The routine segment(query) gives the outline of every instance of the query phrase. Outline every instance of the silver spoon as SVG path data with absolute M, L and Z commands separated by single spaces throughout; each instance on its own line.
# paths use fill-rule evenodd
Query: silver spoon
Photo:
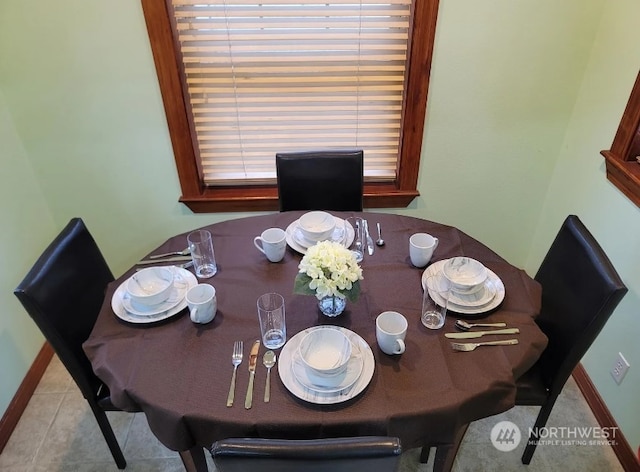
M 463 320 L 459 319 L 455 322 L 455 327 L 463 331 L 467 331 L 474 327 L 507 327 L 506 323 L 502 322 L 494 323 L 469 323 Z
M 269 350 L 264 353 L 263 359 L 263 363 L 267 370 L 264 398 L 264 402 L 270 402 L 270 372 L 271 368 L 275 365 L 276 361 L 276 355 L 273 350 Z
M 381 228 L 380 223 L 377 223 L 378 238 L 376 241 L 376 245 L 379 246 L 383 246 L 385 243 L 381 236 Z

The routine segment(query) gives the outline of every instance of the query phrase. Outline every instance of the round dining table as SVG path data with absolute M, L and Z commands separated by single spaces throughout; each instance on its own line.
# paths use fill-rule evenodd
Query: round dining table
M 115 315 L 111 300 L 122 283 L 134 273 L 136 265 L 108 286 L 105 299 L 93 331 L 83 346 L 94 370 L 110 389 L 113 404 L 125 411 L 144 411 L 151 431 L 167 447 L 180 453 L 188 469 L 206 470 L 203 448 L 209 448 L 215 440 L 232 437 L 288 438 L 303 439 L 372 435 L 399 436 L 404 449 L 435 446 L 446 452 L 469 422 L 506 411 L 515 405 L 515 380 L 532 366 L 546 347 L 547 339 L 535 322 L 541 303 L 541 287 L 536 281 L 480 242 L 452 226 L 407 216 L 368 212 L 331 212 L 341 221 L 352 215 L 366 218 L 375 242 L 377 222 L 381 224 L 385 245 L 364 256 L 359 300 L 347 302 L 345 311 L 335 318 L 321 314 L 315 296 L 293 294 L 294 282 L 304 248 L 297 244 L 293 233 L 302 211 L 269 214 L 225 221 L 203 227 L 212 233 L 217 267 L 215 277 L 197 281 L 215 286 L 218 312 L 209 324 L 193 324 L 186 308 L 157 322 L 133 323 Z M 289 340 L 304 330 L 318 325 L 334 325 L 353 331 L 368 347 L 372 356 L 370 380 L 354 394 L 326 403 L 294 392 L 283 383 L 283 375 L 291 376 L 291 361 L 284 365 L 278 362 L 286 346 L 276 351 L 279 359 L 272 370 L 270 402 L 263 401 L 267 369 L 261 364 L 265 348 L 261 346 L 256 370 L 252 408 L 245 410 L 244 401 L 249 382 L 249 350 L 254 341 L 261 338 L 256 303 L 260 294 L 279 292 L 285 299 L 287 336 Z M 468 256 L 481 262 L 500 279 L 504 287 L 504 299 L 489 311 L 474 314 L 449 312 L 443 329 L 429 330 L 420 323 L 423 272 L 439 262 L 455 256 Z M 470 352 L 455 351 L 445 333 L 457 331 L 453 325 L 458 317 L 505 323 L 520 330 L 518 334 L 485 336 L 480 340 L 519 339 L 516 345 L 482 347 Z M 375 320 L 382 311 L 398 311 L 407 318 L 406 351 L 399 355 L 386 355 L 377 346 Z M 271 226 L 287 230 L 289 244 L 283 260 L 272 264 L 254 245 L 254 238 Z M 426 232 L 440 240 L 427 269 L 412 266 L 409 255 L 409 237 L 415 232 Z M 226 405 L 233 370 L 232 355 L 234 340 L 244 342 L 244 358 L 238 369 L 233 407 Z M 183 250 L 187 245 L 186 233 L 172 237 L 149 254 Z

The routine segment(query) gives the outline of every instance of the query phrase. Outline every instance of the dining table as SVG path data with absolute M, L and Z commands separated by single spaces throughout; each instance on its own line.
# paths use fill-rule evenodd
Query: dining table
M 207 471 L 205 452 L 217 440 L 232 437 L 303 439 L 373 435 L 398 436 L 404 449 L 437 447 L 434 470 L 449 470 L 462 432 L 470 422 L 509 410 L 515 405 L 516 380 L 532 366 L 546 347 L 547 339 L 534 321 L 541 308 L 541 286 L 523 270 L 509 263 L 490 248 L 455 227 L 415 217 L 379 212 L 330 212 L 342 225 L 348 216 L 365 217 L 375 242 L 378 222 L 383 230 L 384 246 L 376 246 L 360 263 L 363 273 L 358 300 L 348 301 L 343 313 L 333 318 L 320 313 L 316 297 L 294 293 L 294 281 L 305 250 L 294 236 L 302 210 L 238 218 L 204 226 L 212 234 L 218 272 L 211 278 L 197 281 L 215 286 L 217 314 L 209 324 L 192 323 L 187 308 L 143 323 L 117 314 L 113 304 L 125 281 L 141 266 L 134 265 L 108 286 L 97 321 L 83 347 L 97 376 L 109 387 L 113 404 L 125 411 L 143 411 L 153 434 L 169 449 L 179 451 L 187 470 Z M 337 326 L 356 337 L 365 355 L 366 379 L 356 382 L 357 388 L 327 396 L 311 396 L 292 379 L 292 344 L 306 330 L 325 325 Z M 500 282 L 500 299 L 486 310 L 449 311 L 443 328 L 430 330 L 420 322 L 424 274 L 449 258 L 463 255 L 480 261 Z M 256 303 L 261 294 L 279 292 L 285 299 L 287 344 L 276 351 L 277 359 L 270 376 L 270 402 L 263 401 L 267 369 L 261 364 L 265 347 L 261 346 L 256 369 L 252 407 L 246 410 L 244 401 L 249 382 L 249 349 L 255 340 L 261 339 Z M 458 332 L 454 325 L 457 318 L 480 322 L 501 322 L 520 330 L 515 336 L 487 335 L 480 340 L 519 339 L 516 345 L 482 347 L 470 352 L 455 351 L 445 333 Z M 408 321 L 404 353 L 395 356 L 382 353 L 376 342 L 376 316 L 385 311 L 399 311 Z M 254 238 L 270 227 L 286 229 L 288 246 L 282 261 L 273 264 L 254 245 Z M 439 242 L 426 269 L 413 266 L 409 256 L 409 237 L 421 231 L 437 238 Z M 237 371 L 234 405 L 226 406 L 233 371 L 232 356 L 234 341 L 244 341 L 244 358 Z M 188 232 L 173 236 L 145 256 L 186 249 Z

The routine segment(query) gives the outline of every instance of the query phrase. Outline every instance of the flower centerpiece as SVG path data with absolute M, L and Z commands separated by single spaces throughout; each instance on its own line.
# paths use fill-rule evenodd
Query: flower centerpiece
M 319 302 L 319 308 L 327 316 L 337 316 L 343 311 L 346 305 L 346 299 L 354 302 L 358 299 L 360 291 L 359 281 L 363 279 L 361 268 L 358 264 L 353 253 L 341 244 L 333 241 L 322 241 L 309 248 L 299 264 L 299 272 L 296 277 L 294 287 L 294 293 L 311 295 L 315 295 Z

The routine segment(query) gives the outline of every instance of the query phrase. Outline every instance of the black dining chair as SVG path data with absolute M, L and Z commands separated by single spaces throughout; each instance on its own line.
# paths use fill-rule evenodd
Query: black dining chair
M 125 469 L 126 462 L 105 412 L 110 411 L 120 411 L 111 402 L 109 389 L 93 372 L 91 365 L 82 348 L 82 343 L 89 337 L 104 299 L 106 286 L 115 279 L 95 241 L 80 218 L 73 218 L 46 249 L 15 290 L 14 293 L 41 331 L 71 375 L 91 408 L 118 468 Z
M 307 210 L 363 211 L 363 150 L 327 150 L 325 151 L 315 151 L 276 153 L 276 168 L 280 211 Z
M 529 464 L 535 451 L 539 430 L 545 426 L 557 398 L 575 367 L 598 335 L 614 310 L 626 293 L 627 289 L 604 251 L 577 216 L 571 214 L 565 220 L 534 278 L 542 285 L 542 307 L 536 322 L 549 339 L 548 345 L 535 365 L 517 380 L 516 405 L 529 405 L 541 407 L 522 457 L 522 464 Z
M 397 437 L 375 436 L 303 440 L 264 439 L 250 438 L 232 438 L 214 442 L 210 452 L 218 472 L 300 472 L 349 472 L 356 471 L 379 472 L 397 471 L 402 450 L 400 441 Z

